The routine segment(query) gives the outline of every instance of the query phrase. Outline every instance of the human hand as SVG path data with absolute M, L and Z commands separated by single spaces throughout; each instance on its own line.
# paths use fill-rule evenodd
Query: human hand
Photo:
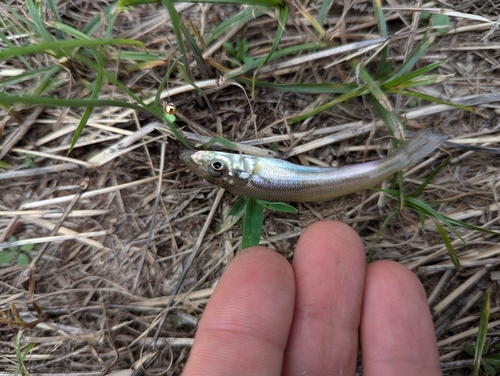
M 279 254 L 264 247 L 252 247 L 238 254 L 227 268 L 212 296 L 201 319 L 192 350 L 184 371 L 183 376 L 204 375 L 253 375 L 355 375 L 359 337 L 362 358 L 363 375 L 417 375 L 428 376 L 441 375 L 438 353 L 432 320 L 424 290 L 416 276 L 402 265 L 391 261 L 376 261 L 366 266 L 363 245 L 358 235 L 347 225 L 333 221 L 320 221 L 308 227 L 298 241 L 292 266 Z

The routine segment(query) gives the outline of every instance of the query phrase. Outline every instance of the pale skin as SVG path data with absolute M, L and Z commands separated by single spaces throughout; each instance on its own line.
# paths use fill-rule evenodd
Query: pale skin
M 265 247 L 252 247 L 238 254 L 229 265 L 214 292 L 203 314 L 183 376 L 268 375 L 355 375 L 358 345 L 361 350 L 363 376 L 391 375 L 415 375 L 430 376 L 441 375 L 437 346 L 431 317 L 424 289 L 416 276 L 402 265 L 391 261 L 376 261 L 366 265 L 363 245 L 358 235 L 347 225 L 334 221 L 320 221 L 308 227 L 298 241 L 292 265 L 280 254 Z

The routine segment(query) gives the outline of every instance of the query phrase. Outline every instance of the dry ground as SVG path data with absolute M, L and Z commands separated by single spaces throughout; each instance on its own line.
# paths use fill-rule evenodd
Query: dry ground
M 57 158 L 66 157 L 74 128 L 83 114 L 82 108 L 28 106 L 16 109 L 21 119 L 5 108 L 0 113 L 3 160 L 12 167 L 0 174 L 0 240 L 68 236 L 39 243 L 28 253 L 33 270 L 14 261 L 0 268 L 0 375 L 16 370 L 16 338 L 22 325 L 13 318 L 20 315 L 25 324 L 42 319 L 22 331 L 21 345 L 35 343 L 24 365 L 30 373 L 97 374 L 127 370 L 154 352 L 157 356 L 147 370 L 178 376 L 186 361 L 199 317 L 226 265 L 240 249 L 241 231 L 237 224 L 218 236 L 213 236 L 236 198 L 227 192 L 223 196 L 186 169 L 178 158 L 181 143 L 154 131 L 144 144 L 95 169 L 71 163 L 83 162 L 139 128 L 158 120 L 144 114 L 117 108 L 96 108 L 68 162 Z M 498 324 L 497 266 L 500 250 L 497 236 L 456 228 L 467 244 L 448 232 L 464 267 L 459 272 L 453 268 L 442 240 L 430 221 L 423 232 L 417 214 L 407 210 L 397 214 L 376 243 L 376 233 L 398 202 L 374 191 L 365 191 L 329 202 L 296 205 L 298 214 L 266 213 L 262 242 L 291 260 L 298 235 L 309 224 L 321 218 L 338 219 L 351 225 L 361 236 L 373 259 L 393 259 L 411 268 L 422 280 L 435 313 L 437 334 L 445 375 L 470 374 L 469 368 L 454 368 L 449 362 L 472 359 L 462 351 L 465 344 L 475 341 L 484 288 L 490 289 L 492 299 L 491 322 Z M 274 145 L 283 151 L 335 134 L 344 124 L 375 125 L 364 134 L 312 149 L 290 160 L 303 164 L 328 163 L 348 164 L 382 157 L 388 148 L 387 131 L 375 128 L 376 115 L 367 100 L 350 100 L 297 125 L 286 126 L 286 118 L 329 101 L 333 96 L 258 89 L 254 100 L 250 98 L 250 88 L 228 81 L 221 85 L 211 83 L 204 89 L 213 108 L 211 113 L 203 98 L 194 98 L 190 89 L 170 92 L 170 100 L 179 106 L 178 123 L 185 131 L 205 136 L 220 135 L 234 142 L 261 140 L 264 147 Z M 438 36 L 418 66 L 443 59 L 449 60 L 436 71 L 447 76 L 444 81 L 421 90 L 444 100 L 458 100 L 474 95 L 477 114 L 441 107 L 422 101 L 410 109 L 407 98 L 390 97 L 399 115 L 408 114 L 408 128 L 414 130 L 430 126 L 466 144 L 499 146 L 500 130 L 498 98 L 492 99 L 500 87 L 499 34 L 492 23 L 458 17 L 452 18 L 448 35 Z M 423 194 L 424 200 L 441 200 L 438 212 L 499 232 L 498 214 L 499 156 L 445 149 L 404 178 L 409 192 L 450 153 L 452 158 Z M 165 51 L 164 63 L 127 74 L 115 67 L 120 79 L 144 98 L 152 96 L 176 56 L 177 46 L 166 11 L 158 4 L 135 7 L 120 14 L 112 37 L 142 40 L 150 51 Z M 362 1 L 349 5 L 334 4 L 325 25 L 333 46 L 377 37 L 377 31 L 371 3 Z M 345 61 L 324 69 L 339 56 L 261 74 L 260 79 L 283 83 L 356 81 L 356 74 Z M 420 24 L 413 22 L 412 12 L 385 10 L 390 34 L 410 30 L 415 37 L 396 40 L 390 43 L 389 59 L 397 66 L 418 40 Z M 242 9 L 237 5 L 183 5 L 182 17 L 193 22 L 203 34 Z M 259 56 L 269 50 L 277 23 L 270 14 L 250 22 L 230 39 L 233 43 L 245 36 L 252 45 L 248 55 Z M 64 22 L 78 29 L 106 6 L 102 1 L 75 1 L 59 3 Z M 89 97 L 84 84 L 93 80 L 95 72 L 78 67 L 60 74 L 68 82 L 51 96 L 78 98 Z M 315 33 L 295 3 L 282 46 L 317 40 Z M 439 1 L 456 11 L 498 20 L 499 7 L 495 1 Z M 159 320 L 193 251 L 196 255 L 158 339 L 159 354 L 150 348 Z M 195 63 L 192 68 L 195 80 L 218 79 L 220 75 L 210 67 L 206 78 Z M 102 91 L 101 97 L 129 100 L 111 84 Z M 221 46 L 208 56 L 220 64 L 229 65 Z M 176 70 L 169 82 L 169 90 L 187 85 Z M 19 59 L 2 60 L 0 69 L 24 68 Z M 157 184 L 162 148 L 165 152 L 162 185 Z M 489 329 L 487 343 L 497 343 L 498 326 Z M 44 64 L 48 56 L 26 56 L 31 64 Z M 23 168 L 29 150 L 46 153 L 32 156 L 32 166 Z M 371 56 L 376 67 L 377 49 L 360 56 L 366 62 Z M 0 5 L 3 22 L 9 19 L 8 5 Z M 24 2 L 10 1 L 12 7 L 21 13 Z M 315 1 L 306 10 L 316 15 L 319 6 Z M 42 167 L 53 168 L 63 166 L 58 171 L 38 171 Z M 400 0 L 399 5 L 414 6 L 414 2 Z M 21 137 L 14 137 L 21 127 L 26 133 Z M 388 8 L 398 5 L 397 1 L 386 2 Z M 30 38 L 12 41 L 22 45 Z M 60 213 L 70 211 L 63 221 Z

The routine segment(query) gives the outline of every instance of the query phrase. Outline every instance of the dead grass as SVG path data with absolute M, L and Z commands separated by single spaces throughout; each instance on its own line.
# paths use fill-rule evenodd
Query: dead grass
M 35 343 L 24 363 L 31 374 L 54 373 L 91 375 L 132 369 L 162 349 L 147 370 L 154 373 L 169 368 L 168 375 L 179 375 L 185 363 L 200 315 L 226 265 L 239 249 L 241 231 L 237 225 L 220 235 L 213 235 L 235 199 L 187 172 L 178 158 L 180 143 L 157 132 L 144 137 L 145 144 L 120 155 L 97 167 L 92 167 L 89 158 L 157 119 L 126 109 L 96 108 L 74 150 L 66 160 L 71 136 L 81 116 L 83 109 L 29 107 L 0 113 L 3 160 L 12 167 L 0 175 L 0 242 L 12 237 L 33 240 L 48 237 L 29 253 L 33 269 L 12 262 L 0 268 L 0 368 L 9 374 L 16 369 L 15 337 L 23 327 L 22 344 Z M 464 268 L 457 272 L 449 260 L 443 242 L 430 221 L 422 232 L 418 216 L 406 211 L 398 214 L 377 244 L 376 233 L 396 202 L 376 191 L 366 191 L 329 202 L 297 205 L 298 214 L 266 213 L 262 243 L 292 259 L 295 240 L 307 225 L 322 218 L 340 219 L 352 226 L 361 236 L 373 259 L 394 259 L 418 273 L 428 293 L 435 318 L 444 372 L 448 375 L 469 374 L 469 369 L 452 362 L 471 360 L 462 350 L 465 343 L 475 342 L 483 289 L 490 288 L 493 299 L 490 321 L 500 325 L 497 301 L 498 236 L 458 229 L 466 244 L 450 235 Z M 214 110 L 211 114 L 203 99 L 196 98 L 178 73 L 169 80 L 170 100 L 179 106 L 178 122 L 192 141 L 216 135 L 247 145 L 277 146 L 301 164 L 334 163 L 347 164 L 380 157 L 388 145 L 384 132 L 376 132 L 372 107 L 361 100 L 343 103 L 300 124 L 288 126 L 284 119 L 331 100 L 333 94 L 306 94 L 257 89 L 256 99 L 248 100 L 249 88 L 230 81 L 221 84 L 213 68 L 205 78 L 195 63 L 192 68 L 197 81 L 208 80 L 204 89 Z M 479 115 L 420 102 L 416 109 L 409 109 L 405 98 L 391 97 L 399 114 L 407 116 L 410 130 L 432 125 L 458 142 L 495 146 L 500 143 L 498 92 L 499 82 L 499 38 L 493 24 L 453 17 L 448 35 L 437 37 L 423 62 L 450 59 L 437 72 L 448 77 L 442 82 L 422 90 L 444 100 L 458 100 L 473 96 Z M 499 157 L 449 149 L 408 173 L 405 180 L 408 187 L 415 187 L 429 174 L 429 166 L 437 166 L 447 152 L 454 158 L 425 191 L 425 200 L 440 200 L 439 212 L 477 226 L 499 231 Z M 115 67 L 122 81 L 145 97 L 152 96 L 173 60 L 176 44 L 165 9 L 149 4 L 120 13 L 113 37 L 142 40 L 148 50 L 167 52 L 164 63 L 128 74 Z M 350 9 L 333 6 L 326 31 L 335 45 L 375 38 L 377 30 L 370 3 L 359 2 Z M 357 78 L 345 61 L 326 69 L 337 57 L 264 71 L 259 78 L 282 83 L 348 81 Z M 398 65 L 420 36 L 409 12 L 386 10 L 390 36 L 405 30 L 415 37 L 391 41 L 389 58 Z M 266 54 L 273 39 L 277 21 L 267 15 L 250 22 L 229 40 L 233 42 L 245 36 L 251 44 L 250 56 Z M 193 21 L 202 34 L 239 11 L 236 5 L 183 5 L 182 18 Z M 53 96 L 77 98 L 89 96 L 82 82 L 94 80 L 96 73 L 78 66 L 65 70 L 61 77 L 66 81 Z M 73 1 L 59 8 L 66 23 L 78 29 L 106 6 L 104 2 Z M 282 46 L 319 39 L 294 5 Z M 446 3 L 454 10 L 497 20 L 495 1 L 451 1 Z M 171 297 L 193 250 L 197 253 L 160 333 L 155 350 L 151 346 L 162 312 Z M 115 99 L 129 100 L 117 89 L 107 85 L 100 96 Z M 206 57 L 226 66 L 226 58 L 220 46 Z M 18 58 L 2 61 L 0 70 L 24 68 Z M 354 130 L 351 135 L 336 142 L 338 130 Z M 27 153 L 33 154 L 33 166 L 22 168 Z M 496 327 L 489 329 L 488 343 L 496 343 Z M 38 56 L 26 56 L 33 67 L 43 63 Z M 1 18 L 8 20 L 8 5 L 0 5 Z M 315 15 L 320 5 L 313 2 L 306 10 Z M 20 12 L 23 2 L 10 1 L 10 6 Z M 163 152 L 162 185 L 157 180 Z M 360 57 L 379 59 L 373 51 Z M 347 11 L 342 23 L 337 24 L 343 10 Z

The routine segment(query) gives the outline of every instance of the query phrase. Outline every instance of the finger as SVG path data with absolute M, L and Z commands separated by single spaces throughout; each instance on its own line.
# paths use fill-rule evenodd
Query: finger
M 391 374 L 396 375 L 441 375 L 438 352 L 433 324 L 424 289 L 417 277 L 409 270 L 396 262 L 388 261 L 377 261 L 367 267 L 360 332 L 363 372 L 368 376 Z
M 295 292 L 292 268 L 285 258 L 275 252 L 263 247 L 254 247 L 240 253 L 230 264 L 222 277 L 207 306 L 200 322 L 193 346 L 183 376 L 202 375 L 281 375 L 283 356 L 293 316 Z
M 321 375 L 354 374 L 356 365 L 359 322 L 363 289 L 365 262 L 363 244 L 355 231 L 345 224 L 333 221 L 320 221 L 307 228 L 299 239 L 293 261 L 296 285 L 296 301 L 294 319 L 285 358 L 284 375 Z

